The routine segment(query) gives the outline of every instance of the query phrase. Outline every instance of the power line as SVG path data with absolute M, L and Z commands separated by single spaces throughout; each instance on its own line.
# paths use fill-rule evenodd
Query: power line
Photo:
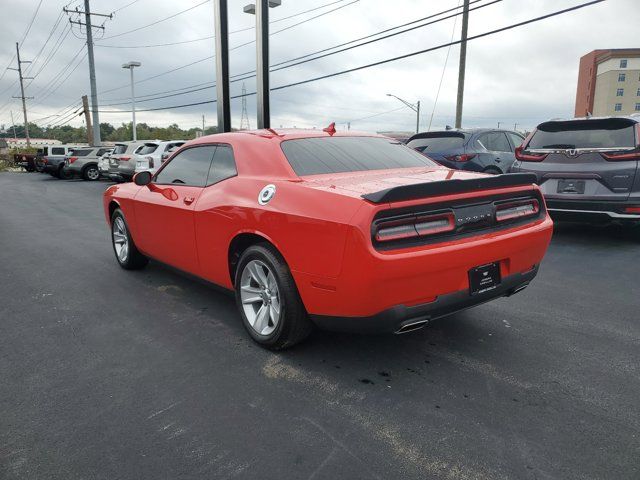
M 23 44 L 33 24 L 41 6 L 44 0 L 40 0 L 28 26 L 20 42 L 20 47 Z
M 53 27 L 49 33 L 44 43 L 36 55 L 31 63 L 26 70 L 27 74 L 33 68 L 35 64 L 38 60 L 43 52 L 58 26 L 63 18 L 64 12 L 61 11 L 58 16 L 55 22 Z
M 136 3 L 141 0 L 134 0 L 118 8 L 113 11 L 114 15 L 117 12 L 122 10 Z
M 85 53 L 75 66 L 68 73 L 58 84 L 58 85 L 47 93 L 41 98 L 41 102 L 45 100 L 58 90 L 83 62 L 87 56 L 89 52 L 85 52 Z
M 161 47 L 185 44 L 208 40 L 215 38 L 215 34 L 190 40 L 157 44 L 143 45 L 108 45 L 100 44 L 95 46 L 106 48 L 133 49 Z M 308 13 L 339 3 L 346 1 L 347 0 L 337 0 L 304 11 L 281 18 L 270 21 L 270 24 L 273 24 Z M 255 26 L 252 26 L 228 32 L 229 34 L 233 34 L 255 29 Z
M 459 44 L 462 40 L 456 40 L 433 47 L 416 51 L 406 54 L 371 63 L 316 77 L 275 87 L 270 91 L 276 91 L 346 74 L 389 63 L 430 52 L 453 45 Z M 466 41 L 471 41 L 537 22 L 553 17 L 584 8 L 593 5 L 604 2 L 606 0 L 593 0 L 588 2 L 516 23 L 503 27 L 468 37 Z M 140 110 L 138 111 L 152 111 L 176 109 L 206 104 L 214 103 L 218 100 L 209 100 L 207 101 L 197 102 L 186 104 Z M 112 110 L 103 112 L 107 113 L 123 113 L 119 110 Z M 233 99 L 242 97 L 242 95 L 237 95 L 229 98 Z M 252 92 L 245 95 L 255 95 L 257 92 Z
M 206 0 L 202 2 L 186 9 L 164 18 L 143 26 L 118 34 L 103 38 L 102 40 L 105 40 L 114 38 L 138 31 L 163 22 L 176 17 L 180 15 L 196 8 L 210 2 L 210 0 Z

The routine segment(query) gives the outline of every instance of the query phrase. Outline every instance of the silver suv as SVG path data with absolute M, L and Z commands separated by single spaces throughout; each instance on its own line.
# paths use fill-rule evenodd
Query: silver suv
M 108 177 L 115 181 L 121 182 L 131 180 L 135 172 L 135 154 L 141 150 L 144 146 L 144 142 L 140 141 L 134 142 L 124 142 L 116 143 L 113 151 L 109 157 L 109 166 Z
M 112 150 L 112 147 L 90 147 L 75 150 L 65 157 L 62 177 L 66 179 L 72 178 L 77 175 L 85 180 L 94 181 L 100 179 L 100 172 L 98 168 L 98 162 L 100 157 L 104 154 Z
M 516 159 L 510 171 L 534 173 L 546 200 L 548 210 L 556 219 L 627 223 L 640 223 L 640 176 L 638 172 L 640 161 L 640 116 L 632 116 L 579 118 L 567 120 L 553 120 L 540 124 L 515 152 Z
M 172 141 L 152 141 L 146 142 L 144 147 L 136 155 L 136 159 L 135 172 L 148 171 L 155 173 L 169 156 L 169 154 L 186 143 L 184 140 L 174 140 Z

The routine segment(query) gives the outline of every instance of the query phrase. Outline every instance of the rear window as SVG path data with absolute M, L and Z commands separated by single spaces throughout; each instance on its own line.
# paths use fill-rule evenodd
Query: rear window
M 584 120 L 553 122 L 546 122 L 540 125 L 534 134 L 527 147 L 531 149 L 551 149 L 555 148 L 564 149 L 591 148 L 616 148 L 635 147 L 636 143 L 634 129 L 635 123 L 625 119 L 605 119 L 601 120 Z
M 457 133 L 459 134 L 433 134 L 426 138 L 417 138 L 409 141 L 407 145 L 410 147 L 422 152 L 443 152 L 460 148 L 465 144 L 465 139 L 463 134 Z
M 325 137 L 288 140 L 281 143 L 282 149 L 289 163 L 298 176 L 359 171 L 432 166 L 436 165 L 426 157 L 395 141 L 383 138 L 369 137 Z
M 126 152 L 127 146 L 128 145 L 122 144 L 116 144 L 114 148 L 112 154 L 122 154 Z
M 158 145 L 156 144 L 146 144 L 138 151 L 136 153 L 141 155 L 150 154 L 154 152 L 158 147 Z

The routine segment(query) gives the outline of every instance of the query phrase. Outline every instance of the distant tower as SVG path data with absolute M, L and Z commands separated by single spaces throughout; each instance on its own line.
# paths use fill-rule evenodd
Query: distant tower
M 241 119 L 240 130 L 249 130 L 250 128 L 249 120 L 247 112 L 246 89 L 243 81 L 242 88 L 242 112 Z

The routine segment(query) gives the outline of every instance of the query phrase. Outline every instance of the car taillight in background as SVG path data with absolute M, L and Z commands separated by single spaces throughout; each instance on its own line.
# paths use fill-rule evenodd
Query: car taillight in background
M 640 214 L 640 206 L 627 206 L 629 207 L 625 207 L 624 210 L 625 213 Z
M 516 159 L 520 161 L 535 162 L 540 162 L 544 160 L 547 156 L 547 154 L 541 154 L 523 153 L 524 150 L 522 146 L 518 146 L 515 150 L 515 155 Z
M 635 161 L 640 160 L 640 152 L 636 151 L 635 152 L 605 153 L 600 153 L 604 158 L 609 161 Z
M 426 236 L 444 232 L 455 230 L 455 221 L 453 213 L 447 213 L 428 216 L 412 217 L 406 219 L 389 221 L 378 224 L 375 236 L 377 241 L 390 241 L 414 237 Z
M 119 156 L 121 157 L 116 157 L 114 158 L 118 161 L 128 161 L 132 158 L 131 157 L 125 156 Z
M 68 162 L 69 160 L 69 164 L 71 164 L 75 162 L 78 158 L 79 157 L 69 157 Z
M 539 202 L 535 199 L 534 199 L 512 203 L 500 204 L 496 206 L 496 219 L 498 222 L 511 219 L 535 215 L 539 212 Z
M 153 157 L 149 156 L 147 156 L 146 159 L 148 162 L 148 167 L 150 168 L 154 168 L 154 161 Z
M 43 164 L 47 164 L 48 163 L 48 159 L 45 157 L 43 157 L 42 160 Z
M 445 156 L 446 159 L 450 161 L 461 162 L 466 162 L 472 159 L 477 155 L 475 154 L 457 154 L 459 155 L 455 155 Z

